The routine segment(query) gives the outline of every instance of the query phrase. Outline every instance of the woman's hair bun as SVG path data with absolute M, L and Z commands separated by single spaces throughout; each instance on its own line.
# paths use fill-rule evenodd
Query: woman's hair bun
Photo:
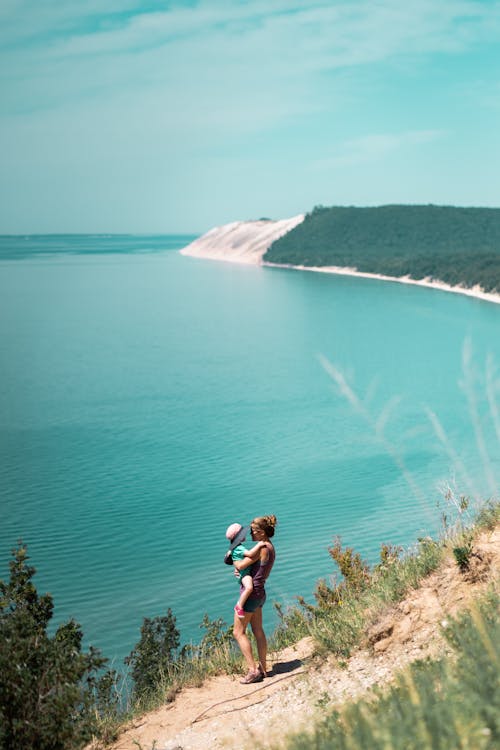
M 274 535 L 275 527 L 277 524 L 277 519 L 275 515 L 268 515 L 261 517 L 255 518 L 253 522 L 265 532 L 268 537 L 272 537 Z

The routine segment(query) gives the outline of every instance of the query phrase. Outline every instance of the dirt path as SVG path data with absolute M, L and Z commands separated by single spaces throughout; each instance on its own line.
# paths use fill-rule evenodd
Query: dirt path
M 471 599 L 493 580 L 497 580 L 500 567 L 500 529 L 481 533 L 474 546 L 478 556 L 473 558 L 472 575 L 463 576 L 451 555 L 439 569 L 424 580 L 419 588 L 382 617 L 367 633 L 365 648 L 358 650 L 341 668 L 333 657 L 319 662 L 313 658 L 313 645 L 311 639 L 306 638 L 275 656 L 272 676 L 257 684 L 241 685 L 237 676 L 221 676 L 207 680 L 203 687 L 184 689 L 174 702 L 144 716 L 125 731 L 108 750 L 152 750 L 153 746 L 158 750 L 195 750 L 240 748 L 253 740 L 265 744 L 278 744 L 289 732 L 305 727 L 328 706 L 338 705 L 348 698 L 360 695 L 374 684 L 383 684 L 391 680 L 394 673 L 415 659 L 435 654 L 446 646 L 440 632 L 448 618 L 467 606 Z

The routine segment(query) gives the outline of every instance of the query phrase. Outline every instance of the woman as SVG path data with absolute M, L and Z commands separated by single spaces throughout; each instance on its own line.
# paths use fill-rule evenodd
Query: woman
M 251 565 L 251 573 L 253 580 L 253 591 L 244 606 L 244 618 L 239 618 L 235 612 L 233 634 L 247 663 L 248 673 L 241 682 L 247 684 L 261 681 L 267 674 L 267 641 L 262 622 L 262 608 L 266 599 L 265 582 L 269 575 L 275 560 L 275 549 L 270 540 L 274 535 L 277 522 L 275 515 L 255 518 L 250 524 L 252 540 L 264 543 L 260 551 L 259 559 L 255 562 L 250 558 L 246 557 L 242 560 L 233 562 L 238 571 Z M 249 622 L 256 640 L 259 663 L 254 661 L 251 645 L 245 629 Z

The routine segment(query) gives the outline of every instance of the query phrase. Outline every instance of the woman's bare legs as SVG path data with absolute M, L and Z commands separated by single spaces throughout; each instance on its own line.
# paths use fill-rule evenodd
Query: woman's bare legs
M 248 637 L 246 633 L 246 627 L 250 621 L 253 629 L 253 619 L 257 612 L 253 613 L 245 613 L 245 618 L 239 618 L 236 614 L 234 615 L 233 634 L 239 646 L 248 667 L 249 672 L 256 672 L 257 666 L 254 660 L 251 645 Z
M 267 675 L 267 641 L 262 622 L 262 606 L 253 612 L 253 616 L 250 621 L 251 627 L 256 640 L 259 662 L 264 674 Z

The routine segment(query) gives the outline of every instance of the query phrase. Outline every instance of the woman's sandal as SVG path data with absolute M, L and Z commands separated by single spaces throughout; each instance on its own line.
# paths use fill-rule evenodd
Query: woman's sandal
M 263 675 L 261 669 L 258 668 L 254 671 L 249 671 L 247 675 L 239 682 L 242 684 L 250 684 L 259 682 L 263 680 Z

